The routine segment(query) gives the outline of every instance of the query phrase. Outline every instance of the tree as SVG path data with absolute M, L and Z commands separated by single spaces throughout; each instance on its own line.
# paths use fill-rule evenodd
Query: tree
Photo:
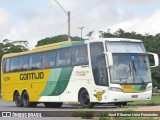
M 36 46 L 40 46 L 50 44 L 60 42 L 69 40 L 68 39 L 68 35 L 57 35 L 59 36 L 55 36 L 50 38 L 46 38 L 38 41 Z M 76 36 L 77 37 L 71 37 L 73 36 L 69 37 L 72 39 L 70 40 L 76 41 L 80 41 L 85 40 L 81 38 Z

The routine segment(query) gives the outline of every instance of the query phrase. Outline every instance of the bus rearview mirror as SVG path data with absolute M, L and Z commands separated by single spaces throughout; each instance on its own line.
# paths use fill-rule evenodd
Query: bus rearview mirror
M 152 66 L 149 67 L 155 67 L 159 66 L 159 58 L 157 54 L 156 53 L 148 52 L 147 51 L 148 55 L 152 55 L 154 60 L 154 65 Z
M 104 52 L 105 55 L 107 56 L 108 64 L 107 66 L 112 66 L 113 64 L 113 58 L 112 53 L 108 52 Z

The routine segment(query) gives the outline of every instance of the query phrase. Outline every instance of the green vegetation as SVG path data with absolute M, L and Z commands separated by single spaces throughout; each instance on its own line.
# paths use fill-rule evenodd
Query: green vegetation
M 80 111 L 75 111 L 72 116 L 73 117 L 80 117 L 84 119 L 90 119 L 94 117 L 95 111 L 91 111 L 84 110 Z
M 147 101 L 148 100 L 141 101 L 137 101 L 128 103 L 128 105 L 142 106 L 155 105 L 160 105 L 160 95 L 156 95 L 158 96 L 152 96 L 152 99 Z
M 66 35 L 57 35 L 59 36 L 55 36 L 50 38 L 46 38 L 39 41 L 38 41 L 36 46 L 40 46 L 50 44 L 64 41 L 68 40 L 68 36 Z M 82 38 L 78 37 L 71 37 L 73 36 L 69 37 L 72 39 L 70 40 L 79 41 L 84 40 Z

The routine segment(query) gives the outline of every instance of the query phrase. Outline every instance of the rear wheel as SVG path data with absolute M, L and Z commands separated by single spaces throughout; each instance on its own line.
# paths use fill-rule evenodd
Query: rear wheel
M 23 94 L 22 103 L 23 101 L 23 106 L 26 107 L 36 107 L 37 105 L 37 103 L 35 102 L 29 102 L 29 96 L 27 91 L 26 90 Z
M 92 103 L 90 102 L 90 98 L 88 93 L 86 89 L 82 89 L 84 90 L 80 91 L 79 98 L 81 106 L 85 108 L 93 108 L 94 107 L 94 103 Z
M 20 92 L 15 92 L 14 95 L 14 100 L 17 107 L 22 107 L 23 105 L 22 99 L 19 93 Z
M 44 103 L 45 107 L 50 108 L 60 108 L 61 107 L 63 103 L 61 102 L 46 102 Z

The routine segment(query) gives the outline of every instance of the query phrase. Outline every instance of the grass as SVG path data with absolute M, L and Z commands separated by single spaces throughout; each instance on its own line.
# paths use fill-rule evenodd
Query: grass
M 72 115 L 72 117 L 80 117 L 84 119 L 92 119 L 94 116 L 95 112 L 93 111 L 81 110 L 83 111 L 75 111 Z
M 133 102 L 129 102 L 128 105 L 135 106 L 143 106 L 156 105 L 160 105 L 160 95 L 155 95 L 157 96 L 152 96 L 152 99 L 151 100 L 137 101 Z

